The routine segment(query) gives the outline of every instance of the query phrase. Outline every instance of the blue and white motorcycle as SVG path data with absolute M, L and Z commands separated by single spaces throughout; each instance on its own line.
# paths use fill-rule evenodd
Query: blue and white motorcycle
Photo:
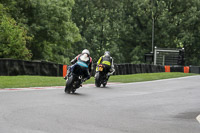
M 73 65 L 69 67 L 68 72 L 69 70 L 69 74 L 67 74 L 66 81 L 65 92 L 69 94 L 71 93 L 75 93 L 76 89 L 79 89 L 77 88 L 82 87 L 82 83 L 87 80 L 86 79 L 85 77 L 84 79 L 84 74 L 86 70 L 85 71 L 85 67 L 89 67 L 83 62 L 77 61 L 79 62 L 77 62 Z

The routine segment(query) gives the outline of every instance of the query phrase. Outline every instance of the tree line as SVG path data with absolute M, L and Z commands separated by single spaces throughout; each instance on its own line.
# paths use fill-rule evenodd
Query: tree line
M 60 63 L 66 63 L 68 64 L 71 59 L 78 54 L 85 48 L 89 49 L 95 63 L 105 50 L 110 51 L 116 63 L 135 63 L 133 64 L 145 63 L 143 54 L 152 52 L 152 25 L 154 25 L 154 45 L 163 48 L 184 48 L 185 50 L 186 65 L 200 65 L 200 11 L 200 0 L 0 0 L 0 58 L 8 58 L 30 60 L 42 60 Z

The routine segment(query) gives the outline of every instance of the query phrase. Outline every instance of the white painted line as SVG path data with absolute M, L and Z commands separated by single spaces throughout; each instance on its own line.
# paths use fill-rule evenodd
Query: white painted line
M 0 89 L 0 92 L 9 92 L 22 91 L 26 91 L 41 90 L 54 90 L 63 89 L 66 87 L 64 86 L 51 86 L 47 87 L 32 87 L 18 88 L 8 88 Z M 93 84 L 83 84 L 83 87 L 92 87 L 90 86 L 95 87 L 95 85 Z M 113 85 L 118 83 L 108 83 L 108 85 Z
M 126 85 L 139 84 L 144 84 L 153 83 L 167 81 L 181 80 L 182 79 L 193 78 L 200 77 L 199 75 L 194 75 L 196 76 L 188 76 L 175 78 L 163 79 L 154 80 L 150 81 L 144 81 L 138 82 L 124 83 L 113 84 L 112 86 L 115 86 L 118 85 L 116 86 L 121 85 Z
M 35 87 L 21 88 L 10 88 L 0 89 L 0 93 L 3 92 L 10 92 L 23 91 L 27 91 L 42 90 L 53 90 L 60 89 L 64 89 L 65 86 L 53 86 L 51 87 Z
M 199 123 L 200 123 L 200 116 L 199 114 L 196 118 Z

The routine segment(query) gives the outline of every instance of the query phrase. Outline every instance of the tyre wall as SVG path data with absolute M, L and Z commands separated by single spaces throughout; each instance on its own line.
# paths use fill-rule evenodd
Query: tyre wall
M 63 71 L 63 65 L 61 64 L 57 64 L 49 62 L 41 61 L 25 61 L 21 60 L 7 59 L 0 59 L 0 76 L 8 76 L 25 75 L 33 75 L 50 76 L 62 76 Z
M 0 59 L 0 76 L 7 76 L 26 75 L 32 75 L 51 76 L 63 76 L 63 64 L 58 64 L 50 62 L 42 61 L 26 61 L 22 60 L 6 59 Z M 116 64 L 114 65 L 115 69 L 115 71 L 114 75 L 124 75 L 131 74 L 144 73 L 148 73 L 165 72 L 165 66 L 160 65 L 140 64 L 130 64 L 126 63 L 124 64 Z M 170 72 L 185 72 L 186 69 L 185 68 L 187 67 L 181 66 L 170 66 Z M 190 66 L 186 68 L 188 68 L 188 72 L 192 73 L 196 73 L 199 74 L 200 72 L 200 67 L 196 66 Z M 95 74 L 96 64 L 93 64 L 93 68 L 92 75 L 93 77 Z

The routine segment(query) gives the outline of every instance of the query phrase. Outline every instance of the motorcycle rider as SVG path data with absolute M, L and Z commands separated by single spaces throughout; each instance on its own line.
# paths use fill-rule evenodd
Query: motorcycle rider
M 100 57 L 97 63 L 97 66 L 101 64 L 104 65 L 104 69 L 107 74 L 107 81 L 109 79 L 110 75 L 112 75 L 115 71 L 114 66 L 113 59 L 110 55 L 110 52 L 109 51 L 105 51 L 104 55 Z
M 92 58 L 90 57 L 90 53 L 88 49 L 84 49 L 81 54 L 77 55 L 74 59 L 71 60 L 71 64 L 75 64 L 76 63 L 81 66 L 82 69 L 84 74 L 84 81 L 90 79 L 90 75 L 92 70 Z M 71 72 L 73 71 L 75 65 L 71 65 L 73 66 L 70 66 L 67 72 L 67 74 L 64 79 L 66 80 Z

